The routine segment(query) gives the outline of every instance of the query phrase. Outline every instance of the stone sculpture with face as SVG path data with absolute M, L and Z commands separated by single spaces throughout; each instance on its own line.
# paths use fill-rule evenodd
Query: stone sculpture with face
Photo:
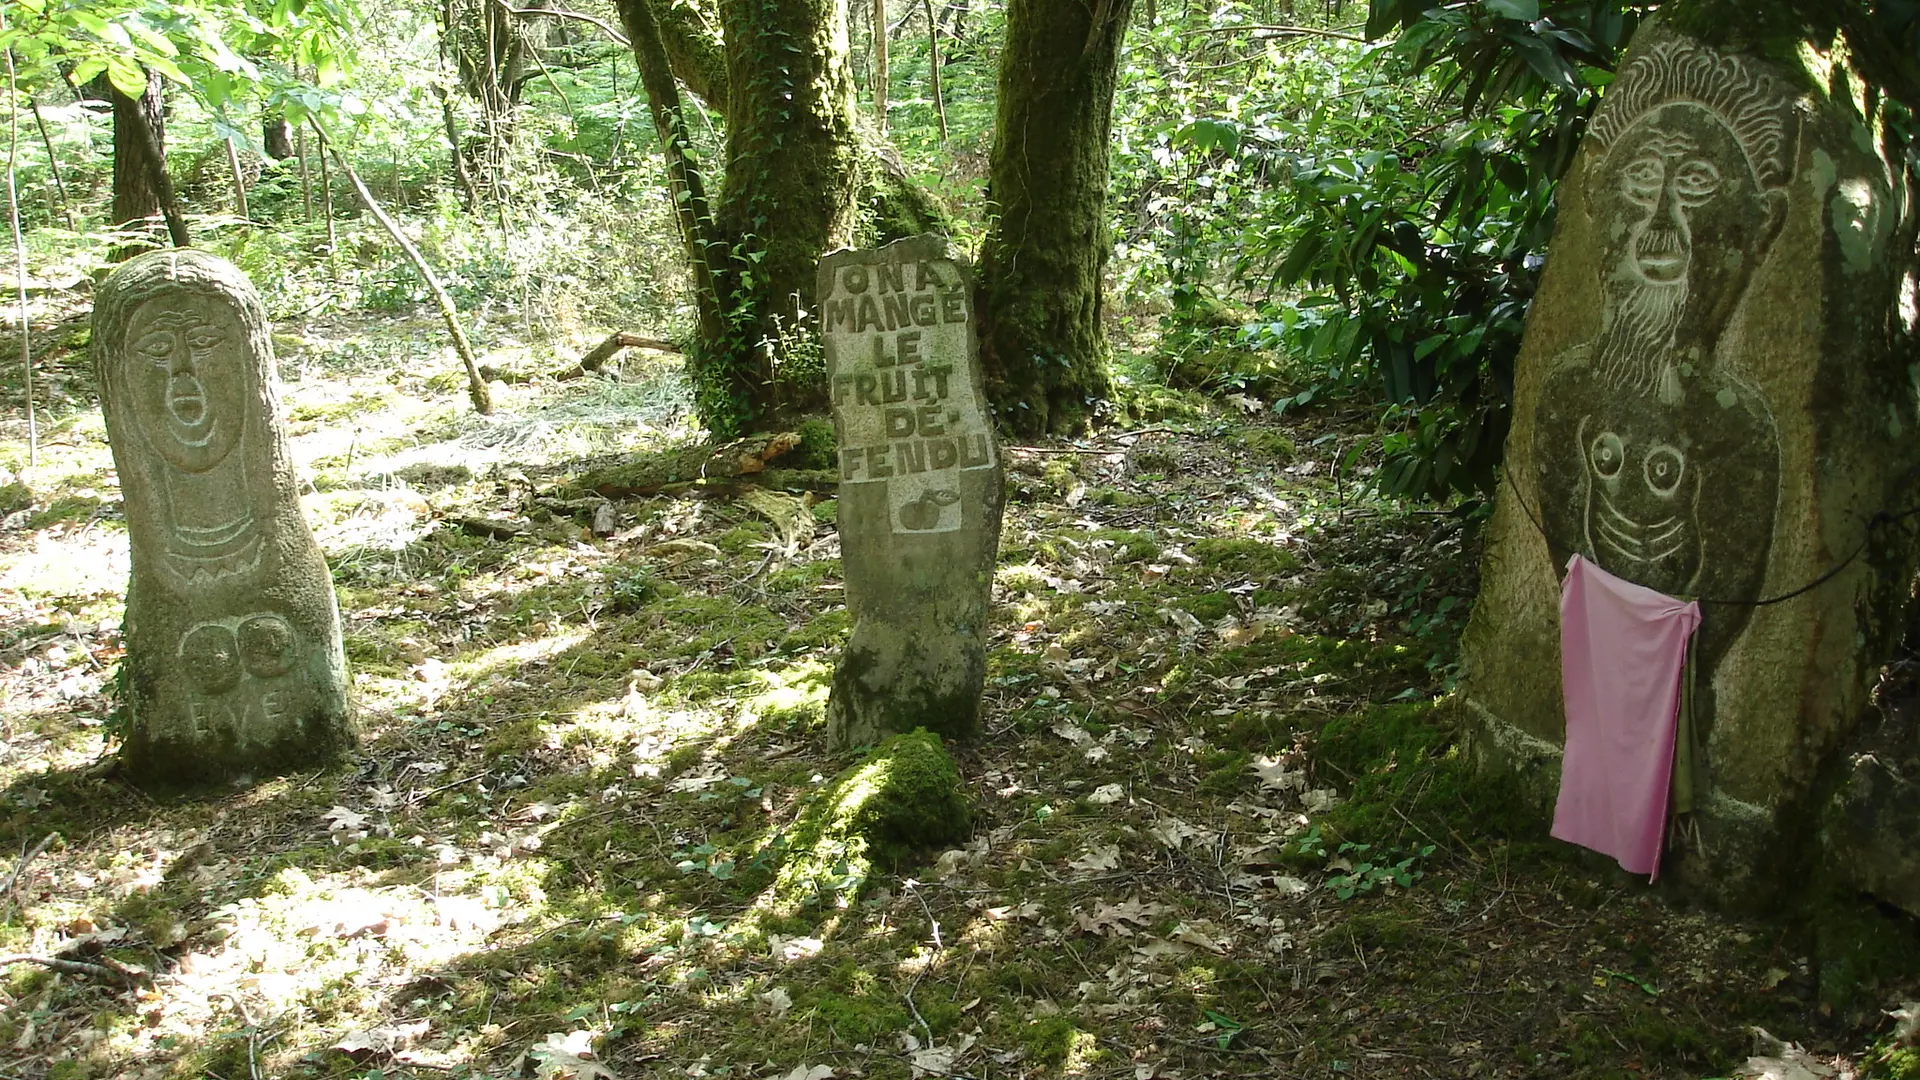
M 124 626 L 127 644 L 123 686 L 129 720 L 123 756 L 127 774 L 138 782 L 172 787 L 227 780 L 322 761 L 352 742 L 337 612 L 326 565 L 303 519 L 273 390 L 274 364 L 266 319 L 257 296 L 238 269 L 205 253 L 185 249 L 145 254 L 120 266 L 96 291 L 94 349 L 108 434 L 124 499 L 133 567 Z
M 1601 330 L 1595 340 L 1562 354 L 1544 384 L 1533 433 L 1542 515 L 1557 566 L 1575 551 L 1618 576 L 1674 596 L 1754 597 L 1764 579 L 1778 494 L 1778 435 L 1764 398 L 1740 377 L 1737 358 L 1722 355 L 1720 337 L 1785 218 L 1787 93 L 1740 62 L 1676 42 L 1644 57 L 1621 76 L 1588 141 L 1602 150 L 1586 171 L 1586 200 L 1600 243 Z M 1710 612 L 1698 638 L 1703 666 L 1710 670 L 1746 622 L 1748 609 L 1727 606 Z
M 225 460 L 242 440 L 246 426 L 247 374 L 241 351 L 245 346 L 244 331 L 232 313 L 210 304 L 187 306 L 149 302 L 135 311 L 128 329 L 129 376 L 135 413 L 150 446 L 173 466 L 188 473 L 203 474 Z

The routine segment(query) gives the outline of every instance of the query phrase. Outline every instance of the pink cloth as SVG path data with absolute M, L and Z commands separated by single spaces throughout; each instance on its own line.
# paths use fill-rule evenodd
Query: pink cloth
M 1566 731 L 1561 783 L 1551 835 L 1614 857 L 1629 872 L 1657 877 L 1665 832 L 1686 648 L 1701 618 L 1697 602 L 1683 602 L 1616 577 L 1576 553 L 1569 562 L 1561 598 L 1562 660 Z

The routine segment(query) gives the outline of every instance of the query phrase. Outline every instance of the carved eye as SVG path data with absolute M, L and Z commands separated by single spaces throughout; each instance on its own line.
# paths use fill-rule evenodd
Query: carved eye
M 1681 199 L 1696 203 L 1706 200 L 1717 191 L 1721 183 L 1719 171 L 1709 162 L 1701 159 L 1696 159 L 1687 162 L 1678 169 L 1673 178 L 1673 190 Z
M 225 336 L 219 329 L 209 326 L 198 326 L 190 330 L 187 335 L 190 346 L 198 351 L 210 348 L 220 343 Z
M 1622 174 L 1622 186 L 1625 193 L 1635 201 L 1649 203 L 1656 201 L 1665 179 L 1665 163 L 1658 153 L 1649 151 L 1629 164 Z
M 164 365 L 175 347 L 175 335 L 170 331 L 155 331 L 144 336 L 134 343 L 133 348 L 136 353 L 156 362 Z
M 1602 478 L 1610 480 L 1618 476 L 1624 463 L 1624 449 L 1622 441 L 1617 435 L 1611 432 L 1604 432 L 1594 439 L 1589 449 L 1589 456 L 1592 470 Z
M 1644 464 L 1645 480 L 1654 494 L 1664 497 L 1671 496 L 1678 487 L 1684 472 L 1684 456 L 1676 449 L 1666 446 L 1657 446 L 1647 454 Z

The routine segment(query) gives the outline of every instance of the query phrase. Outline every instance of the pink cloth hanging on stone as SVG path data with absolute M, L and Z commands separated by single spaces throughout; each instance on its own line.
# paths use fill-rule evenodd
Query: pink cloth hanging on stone
M 1569 562 L 1561 597 L 1561 644 L 1566 733 L 1561 782 L 1551 835 L 1616 858 L 1627 872 L 1657 876 L 1666 828 L 1681 686 L 1688 643 L 1701 618 L 1698 603 L 1681 601 L 1616 577 L 1575 553 Z

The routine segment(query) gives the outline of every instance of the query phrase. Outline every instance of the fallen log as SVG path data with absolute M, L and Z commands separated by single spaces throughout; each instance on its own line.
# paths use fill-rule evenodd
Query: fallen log
M 609 500 L 656 494 L 687 485 L 727 481 L 739 477 L 764 473 L 777 460 L 800 446 L 801 436 L 791 431 L 745 438 L 718 445 L 706 444 L 659 453 L 645 454 L 624 463 L 587 472 L 566 485 L 574 490 L 593 492 Z
M 682 349 L 672 342 L 625 332 L 614 332 L 583 356 L 576 365 L 556 374 L 554 378 L 562 381 L 576 378 L 601 369 L 607 361 L 624 348 L 641 348 L 664 352 L 680 353 Z

